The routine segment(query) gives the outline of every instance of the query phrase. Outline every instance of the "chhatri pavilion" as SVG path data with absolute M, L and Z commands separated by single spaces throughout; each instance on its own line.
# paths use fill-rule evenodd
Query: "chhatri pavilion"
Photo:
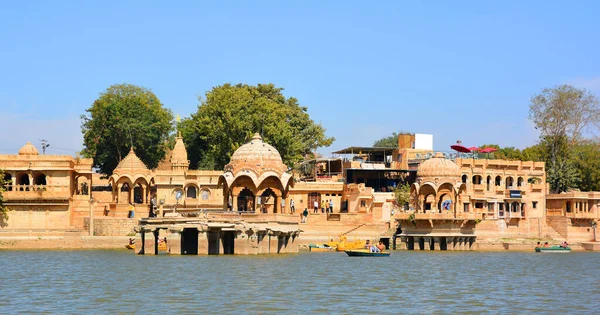
M 298 244 L 296 240 L 300 232 L 299 223 L 296 216 L 284 215 L 281 203 L 287 196 L 293 179 L 277 150 L 269 144 L 263 142 L 259 134 L 255 134 L 250 142 L 239 147 L 232 156 L 218 182 L 223 191 L 223 204 L 227 206 L 227 211 L 219 213 L 202 213 L 184 218 L 180 213 L 167 213 L 163 216 L 142 219 L 136 229 L 138 233 L 137 239 L 142 241 L 135 249 L 139 254 L 158 253 L 158 242 L 164 235 L 168 240 L 168 253 L 175 254 L 249 254 L 298 252 Z

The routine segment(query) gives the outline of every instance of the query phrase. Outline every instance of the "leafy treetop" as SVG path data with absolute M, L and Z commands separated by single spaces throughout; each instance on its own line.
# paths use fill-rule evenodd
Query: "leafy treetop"
M 221 169 L 228 163 L 231 156 L 238 147 L 249 141 L 254 133 L 260 133 L 264 141 L 276 148 L 279 152 L 284 163 L 289 166 L 302 160 L 318 148 L 331 145 L 335 138 L 325 136 L 325 129 L 319 124 L 314 123 L 307 113 L 307 108 L 300 105 L 297 99 L 292 97 L 286 98 L 282 93 L 283 89 L 276 87 L 272 84 L 259 84 L 255 86 L 244 84 L 226 84 L 215 87 L 205 95 L 205 99 L 199 99 L 200 103 L 197 111 L 188 118 L 182 120 L 178 127 L 184 138 L 190 159 L 190 166 L 202 169 Z
M 170 110 L 163 107 L 156 95 L 149 90 L 145 88 L 129 84 L 117 84 L 107 88 L 87 111 L 88 115 L 82 115 L 82 131 L 84 135 L 84 147 L 82 154 L 86 157 L 94 158 L 94 166 L 99 168 L 103 174 L 111 175 L 119 162 L 127 155 L 132 145 L 138 157 L 150 168 L 155 168 L 166 153 L 166 143 L 173 128 L 172 122 L 173 116 Z

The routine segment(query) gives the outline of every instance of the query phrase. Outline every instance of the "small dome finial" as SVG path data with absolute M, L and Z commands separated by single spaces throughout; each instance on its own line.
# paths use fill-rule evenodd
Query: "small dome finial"
M 253 137 L 252 136 L 252 140 L 262 140 L 262 138 L 259 133 L 255 133 Z

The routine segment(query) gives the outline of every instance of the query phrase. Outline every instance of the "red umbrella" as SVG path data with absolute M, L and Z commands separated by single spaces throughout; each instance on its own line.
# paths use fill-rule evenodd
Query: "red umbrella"
M 482 153 L 489 153 L 497 151 L 498 149 L 491 147 L 487 147 L 482 149 L 479 151 Z
M 481 150 L 480 148 L 476 147 L 469 147 L 471 148 L 467 148 L 472 152 L 476 152 Z
M 454 144 L 456 145 L 451 145 L 450 148 L 459 152 L 466 153 L 470 153 L 471 151 L 470 149 L 458 144 Z

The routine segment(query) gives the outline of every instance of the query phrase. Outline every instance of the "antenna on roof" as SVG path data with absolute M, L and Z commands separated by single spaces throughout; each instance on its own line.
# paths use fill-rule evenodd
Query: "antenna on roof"
M 43 153 L 44 155 L 45 153 L 46 148 L 50 146 L 50 144 L 46 141 L 48 140 L 43 139 L 39 140 L 41 141 L 41 145 Z

